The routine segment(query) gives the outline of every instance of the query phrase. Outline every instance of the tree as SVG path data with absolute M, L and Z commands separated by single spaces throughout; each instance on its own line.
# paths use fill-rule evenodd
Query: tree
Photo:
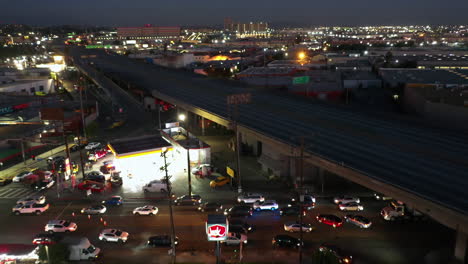
M 48 245 L 48 252 L 49 256 L 50 264 L 57 264 L 66 262 L 69 256 L 69 251 L 67 246 L 63 244 L 59 243 L 58 244 Z M 38 252 L 39 260 L 42 262 L 47 262 L 48 260 L 46 248 L 46 246 L 42 245 L 41 245 Z
M 317 249 L 313 254 L 312 257 L 312 262 L 310 263 L 317 264 L 340 264 L 341 262 L 339 258 L 334 254 L 328 251 L 321 251 Z

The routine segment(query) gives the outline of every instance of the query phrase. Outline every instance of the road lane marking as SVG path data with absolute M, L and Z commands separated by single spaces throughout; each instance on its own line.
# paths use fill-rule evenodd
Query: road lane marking
M 64 207 L 60 213 L 59 213 L 55 219 L 55 220 L 59 220 L 58 219 L 64 212 L 72 203 L 73 202 L 69 202 L 66 207 Z

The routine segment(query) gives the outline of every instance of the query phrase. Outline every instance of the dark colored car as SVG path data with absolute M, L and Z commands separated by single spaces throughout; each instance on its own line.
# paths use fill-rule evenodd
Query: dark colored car
M 250 224 L 248 224 L 245 220 L 241 219 L 238 219 L 234 218 L 229 220 L 229 225 L 232 226 L 240 226 L 249 232 L 255 231 L 254 230 L 254 226 Z
M 32 244 L 37 245 L 49 245 L 57 243 L 57 239 L 54 233 L 42 233 L 37 235 L 33 238 Z
M 334 227 L 334 228 L 342 226 L 343 222 L 343 220 L 339 217 L 334 215 L 320 214 L 316 216 L 316 218 L 318 222 L 326 224 Z
M 100 172 L 102 172 L 104 174 L 109 174 L 113 171 L 115 171 L 115 165 L 114 167 L 113 163 L 107 163 L 109 164 L 105 164 L 100 167 Z
M 339 261 L 339 263 L 351 264 L 353 261 L 353 259 L 351 255 L 347 254 L 344 253 L 341 249 L 336 246 L 328 244 L 323 244 L 319 247 L 319 251 L 322 252 L 326 252 L 335 255 Z
M 198 208 L 199 211 L 204 212 L 219 212 L 221 211 L 223 207 L 221 204 L 213 202 L 208 202 L 201 204 Z
M 123 202 L 122 197 L 118 196 L 112 196 L 112 197 L 104 201 L 102 201 L 103 204 L 108 205 L 117 205 L 119 206 L 123 204 Z
M 201 199 L 200 195 L 190 195 L 192 196 L 187 195 L 183 195 L 175 199 L 174 204 L 177 205 L 197 205 L 201 204 Z
M 0 186 L 4 186 L 11 183 L 12 181 L 12 179 L 2 178 L 0 178 Z
M 253 214 L 253 210 L 252 207 L 243 205 L 239 205 L 241 206 L 235 206 L 225 210 L 224 215 L 226 215 L 228 217 L 249 217 Z
M 105 176 L 96 171 L 89 172 L 91 173 L 86 174 L 86 180 L 94 181 L 103 183 L 107 180 L 105 180 Z
M 156 247 L 170 247 L 171 245 L 171 236 L 167 235 L 156 235 L 158 236 L 153 236 L 149 238 L 147 242 L 147 246 Z M 178 237 L 175 237 L 175 242 L 174 240 L 175 245 L 178 245 Z
M 118 175 L 113 175 L 110 180 L 111 180 L 111 184 L 114 186 L 120 186 L 124 183 L 123 182 L 122 178 Z
M 73 152 L 79 151 L 79 150 L 84 148 L 86 146 L 84 145 L 75 144 L 75 146 L 74 144 L 71 148 L 70 146 L 70 151 Z
M 297 205 L 291 205 L 293 206 L 284 207 L 279 210 L 280 215 L 289 216 L 299 216 L 301 212 L 301 207 Z M 303 216 L 306 216 L 307 210 L 306 208 L 302 207 L 302 212 Z
M 39 191 L 40 190 L 45 190 L 51 188 L 55 183 L 56 182 L 52 179 L 48 179 L 50 180 L 46 180 L 38 181 L 32 184 L 31 187 L 35 190 Z
M 52 164 L 55 162 L 55 166 L 61 165 L 61 164 L 65 162 L 65 157 L 63 156 L 57 156 L 53 157 L 49 157 L 47 160 L 47 163 Z
M 302 245 L 303 247 L 303 242 L 301 243 L 300 239 L 293 237 L 289 235 L 277 235 L 273 238 L 272 243 L 272 245 L 275 247 L 282 247 L 297 248 Z

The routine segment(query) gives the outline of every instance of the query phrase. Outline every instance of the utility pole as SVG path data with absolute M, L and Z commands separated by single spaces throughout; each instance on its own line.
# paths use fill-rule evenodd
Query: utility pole
M 236 137 L 235 135 L 236 141 L 236 147 L 235 145 L 236 151 L 236 162 L 238 181 L 238 193 L 242 193 L 241 176 L 240 169 L 241 171 L 240 164 L 240 138 L 238 128 L 238 123 L 239 122 L 235 121 L 235 129 Z M 236 108 L 237 110 L 237 105 Z
M 171 251 L 172 261 L 170 261 L 174 264 L 176 260 L 175 235 L 175 228 L 174 221 L 172 203 L 173 205 L 172 196 L 172 187 L 170 182 L 170 178 L 168 174 L 168 172 L 166 156 L 168 150 L 164 147 L 161 154 L 164 160 L 165 180 L 166 178 L 168 193 L 168 198 L 170 215 L 171 229 Z
M 82 175 L 82 180 L 86 179 L 85 178 L 85 169 L 83 157 L 82 153 L 81 140 L 80 131 L 78 131 L 78 148 L 80 156 L 80 163 Z
M 57 172 L 56 168 L 56 164 L 55 160 L 52 160 L 52 165 L 53 171 L 56 177 L 56 184 L 57 194 L 57 198 L 60 198 L 60 189 L 59 191 L 60 185 L 60 176 Z
M 300 154 L 300 171 L 299 169 L 300 174 L 299 193 L 300 214 L 300 235 L 299 256 L 299 264 L 302 264 L 303 254 L 303 245 L 302 247 L 303 239 L 303 204 L 304 200 L 303 191 L 303 179 L 304 161 L 303 163 L 304 157 L 304 138 L 302 135 L 301 139 Z
M 80 105 L 81 111 L 80 109 L 82 122 L 83 135 L 85 139 L 87 138 L 86 131 L 85 119 L 84 114 L 83 103 L 82 94 L 83 86 L 81 86 L 80 88 L 79 86 L 80 92 Z M 81 142 L 80 143 L 81 145 Z
M 26 165 L 25 151 L 24 146 L 24 139 L 20 139 L 20 143 L 21 147 L 22 155 L 24 165 Z

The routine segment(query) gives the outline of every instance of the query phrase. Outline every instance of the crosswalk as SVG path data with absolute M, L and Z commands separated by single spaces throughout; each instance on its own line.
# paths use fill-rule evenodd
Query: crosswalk
M 35 191 L 27 188 L 1 188 L 0 191 L 0 199 L 20 198 L 27 197 L 36 193 Z

